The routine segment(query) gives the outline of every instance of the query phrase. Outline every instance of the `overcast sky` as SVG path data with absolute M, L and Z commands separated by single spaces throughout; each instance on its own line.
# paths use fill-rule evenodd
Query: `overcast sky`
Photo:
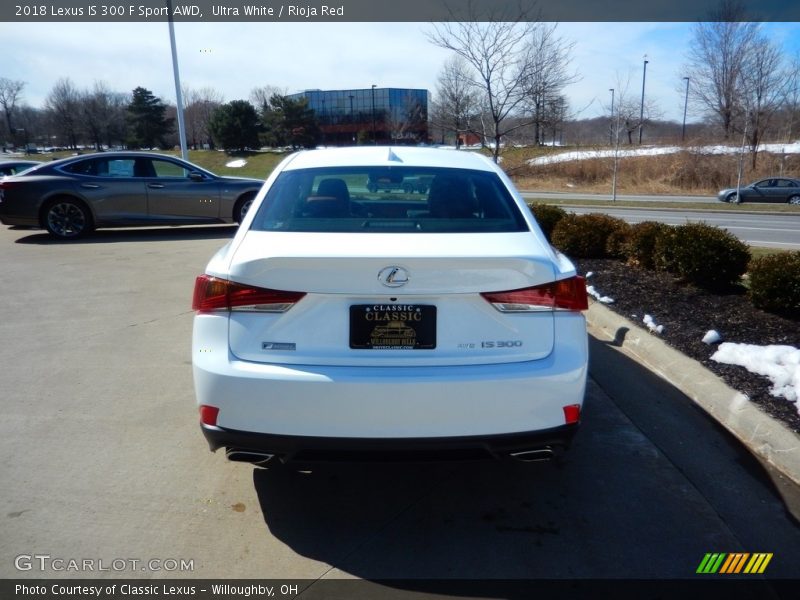
M 293 92 L 309 89 L 338 89 L 380 87 L 425 88 L 435 93 L 436 78 L 450 53 L 429 43 L 424 34 L 432 27 L 426 23 L 244 23 L 178 23 L 174 24 L 182 85 L 194 88 L 209 86 L 223 93 L 225 100 L 248 99 L 251 88 L 270 84 Z M 0 23 L 0 38 L 4 49 L 0 76 L 25 81 L 23 102 L 40 107 L 56 80 L 67 76 L 80 88 L 90 88 L 96 80 L 106 82 L 113 90 L 127 92 L 140 85 L 173 104 L 175 97 L 167 23 Z M 607 114 L 611 88 L 619 88 L 628 80 L 628 93 L 638 98 L 641 93 L 643 56 L 647 55 L 646 95 L 656 100 L 664 118 L 681 121 L 683 108 L 682 66 L 691 35 L 692 23 L 561 23 L 557 30 L 564 39 L 574 42 L 572 67 L 582 79 L 565 90 L 575 118 L 587 118 Z M 800 23 L 767 23 L 764 30 L 792 56 L 800 52 Z

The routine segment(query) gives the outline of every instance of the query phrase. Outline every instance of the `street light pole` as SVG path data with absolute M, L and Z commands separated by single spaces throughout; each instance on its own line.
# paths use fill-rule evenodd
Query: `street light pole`
M 689 83 L 690 79 L 688 76 L 683 78 L 686 82 L 685 100 L 683 117 L 682 134 L 682 142 L 685 141 L 686 121 L 687 109 L 688 103 L 688 99 Z
M 608 89 L 611 93 L 611 119 L 609 135 L 609 143 L 613 145 L 613 129 L 614 105 L 615 89 L 613 88 Z
M 179 73 L 172 11 L 171 0 L 166 0 L 166 4 L 168 12 L 168 21 L 175 86 L 176 90 L 177 112 L 179 135 L 179 140 L 181 151 L 181 155 L 184 160 L 188 160 L 188 153 L 186 139 L 184 119 L 182 94 Z
M 372 98 L 372 129 L 373 145 L 377 145 L 376 133 L 375 118 L 375 92 L 376 84 L 372 84 L 371 88 Z
M 643 63 L 643 75 L 642 90 L 640 110 L 639 131 L 639 136 L 638 142 L 640 146 L 642 142 L 643 120 L 643 107 L 644 103 L 645 89 L 646 73 L 647 65 L 649 61 L 645 59 Z

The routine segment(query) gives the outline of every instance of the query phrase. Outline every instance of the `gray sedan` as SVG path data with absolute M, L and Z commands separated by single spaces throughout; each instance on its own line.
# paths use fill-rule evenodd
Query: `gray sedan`
M 42 164 L 40 161 L 36 161 L 20 159 L 12 159 L 6 160 L 0 160 L 0 177 L 5 176 L 9 176 L 18 174 L 34 166 Z
M 81 237 L 97 227 L 224 223 L 241 222 L 263 182 L 259 180 L 218 176 L 193 164 L 166 155 L 138 152 L 108 152 L 73 157 L 43 164 L 22 174 L 4 178 L 0 183 L 0 222 L 9 225 L 21 225 L 41 227 L 57 238 L 67 239 Z
M 750 202 L 772 202 L 787 203 L 800 206 L 800 180 L 783 177 L 772 177 L 763 179 L 740 188 L 737 193 L 737 188 L 721 190 L 717 196 L 720 201 L 731 203 Z

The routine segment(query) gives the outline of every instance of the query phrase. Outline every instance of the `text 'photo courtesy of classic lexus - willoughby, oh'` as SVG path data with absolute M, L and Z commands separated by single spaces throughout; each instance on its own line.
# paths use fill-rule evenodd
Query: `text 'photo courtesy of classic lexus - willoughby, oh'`
M 370 460 L 491 457 L 536 460 L 549 458 L 566 446 L 579 425 L 587 377 L 586 288 L 571 262 L 550 246 L 513 183 L 492 161 L 474 152 L 426 148 L 353 147 L 299 152 L 286 158 L 265 182 L 233 239 L 213 256 L 194 288 L 193 373 L 202 430 L 212 450 L 224 448 L 229 459 L 258 464 L 328 460 Z

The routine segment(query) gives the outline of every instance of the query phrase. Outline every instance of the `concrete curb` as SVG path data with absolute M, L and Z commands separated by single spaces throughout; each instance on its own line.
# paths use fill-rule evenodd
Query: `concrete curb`
M 731 388 L 721 379 L 701 364 L 669 346 L 662 340 L 599 303 L 593 302 L 586 314 L 589 332 L 600 340 L 614 340 L 615 344 L 625 354 L 669 382 L 690 398 L 745 445 L 754 454 L 772 466 L 795 484 L 800 485 L 800 437 L 782 423 L 766 414 L 748 400 L 745 395 Z

